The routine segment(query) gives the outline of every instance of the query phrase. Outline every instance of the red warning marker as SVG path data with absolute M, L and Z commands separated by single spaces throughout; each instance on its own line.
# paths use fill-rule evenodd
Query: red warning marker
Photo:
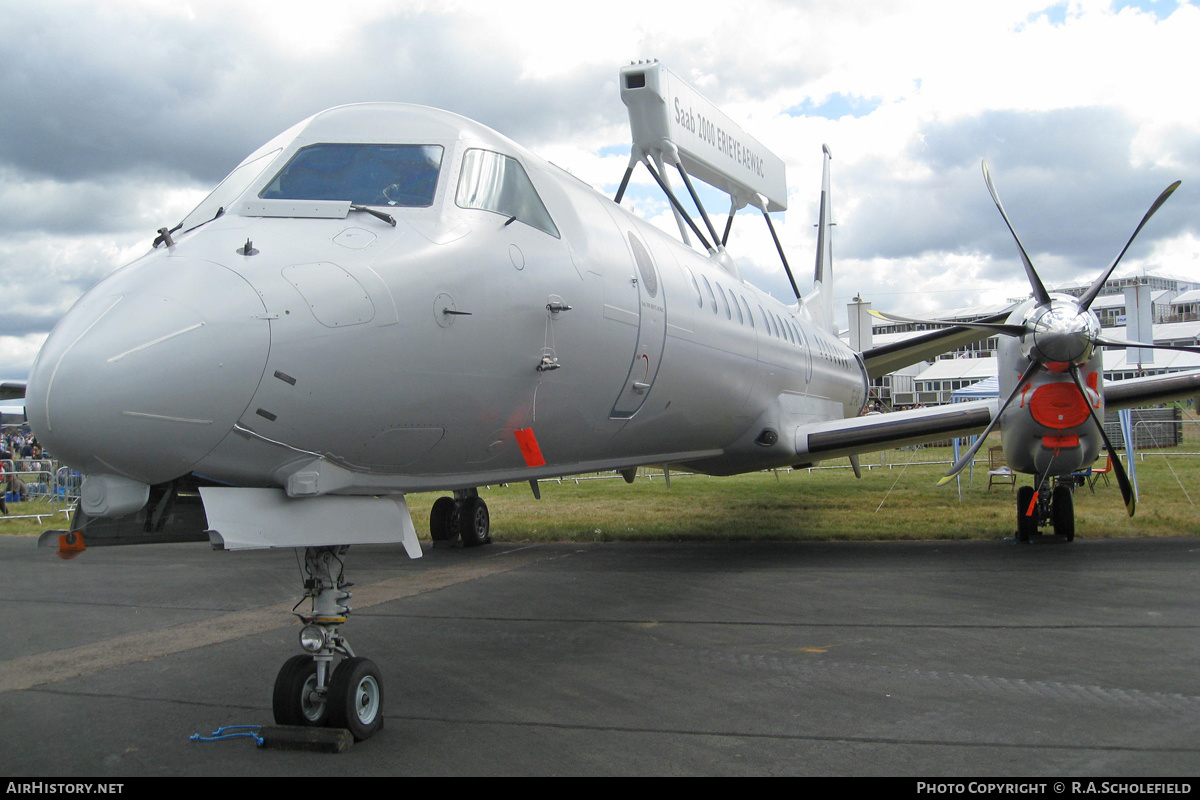
M 56 555 L 66 561 L 75 557 L 86 549 L 82 532 L 69 532 L 64 534 L 60 534 L 58 538 L 59 545 Z
M 532 428 L 518 429 L 514 431 L 521 453 L 528 467 L 535 467 L 545 465 L 545 460 L 538 444 Z

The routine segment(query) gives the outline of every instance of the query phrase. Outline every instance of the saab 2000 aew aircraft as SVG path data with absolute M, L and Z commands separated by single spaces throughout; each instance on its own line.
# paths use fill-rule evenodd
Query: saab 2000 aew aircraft
M 634 136 L 629 170 L 642 163 L 668 195 L 680 224 L 681 242 L 629 213 L 615 202 L 494 131 L 455 114 L 413 105 L 374 103 L 331 108 L 300 123 L 251 154 L 177 227 L 161 230 L 150 252 L 89 290 L 50 333 L 24 390 L 29 421 L 47 449 L 86 476 L 72 530 L 42 536 L 67 554 L 98 545 L 203 540 L 223 549 L 304 548 L 307 575 L 300 654 L 286 661 L 274 684 L 273 709 L 279 724 L 345 727 L 364 740 L 383 722 L 383 684 L 376 664 L 353 653 L 341 629 L 349 612 L 343 564 L 348 545 L 396 542 L 415 558 L 422 554 L 404 493 L 445 490 L 430 516 L 431 537 L 475 546 L 489 539 L 489 515 L 477 487 L 544 478 L 667 464 L 717 475 L 767 469 L 982 431 L 998 420 L 996 401 L 861 418 L 869 379 L 990 332 L 961 328 L 939 331 L 898 347 L 855 353 L 836 337 L 832 309 L 828 148 L 825 155 L 814 288 L 795 304 L 781 303 L 744 281 L 724 248 L 736 210 L 753 205 L 765 216 L 786 207 L 784 163 L 659 63 L 625 67 L 619 77 Z M 1090 398 L 1067 431 L 1033 402 L 1016 407 L 1039 424 L 1020 427 L 1023 447 L 1078 451 L 1074 464 L 1096 458 L 1096 449 L 1069 442 L 1093 422 L 1105 395 L 1096 361 L 1023 350 L 1002 365 L 1025 385 L 1043 360 L 1072 365 L 1036 370 L 1042 382 L 1071 374 Z M 1200 376 L 1141 384 L 1119 396 L 1124 405 L 1196 392 Z M 694 193 L 692 176 L 728 193 L 731 203 L 722 236 Z M 1035 339 L 1062 302 L 1038 295 L 1036 310 L 1058 303 L 1027 323 Z M 671 185 L 667 170 L 674 169 L 694 202 L 690 214 Z

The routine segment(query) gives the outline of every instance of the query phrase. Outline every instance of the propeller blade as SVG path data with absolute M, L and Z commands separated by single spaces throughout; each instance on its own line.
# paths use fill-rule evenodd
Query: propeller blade
M 1166 201 L 1169 197 L 1180 185 L 1182 181 L 1175 181 L 1162 192 L 1148 210 L 1122 250 L 1108 267 L 1093 283 L 1080 299 L 1079 304 L 1082 309 L 1087 310 L 1095 298 L 1100 292 L 1113 271 L 1136 237 L 1151 217 Z
M 1026 328 L 1022 325 L 999 323 L 973 322 L 953 322 L 913 318 L 871 310 L 870 314 L 876 317 L 887 321 L 920 324 L 942 328 L 958 327 L 1011 336 L 1023 336 L 1026 332 Z
M 990 433 L 998 423 L 1002 414 L 1021 390 L 1022 386 L 1039 366 L 1039 362 L 1033 361 L 1029 365 L 1019 379 L 1013 390 L 984 430 L 965 454 L 961 456 L 938 482 L 938 486 L 944 485 L 951 480 L 969 464 Z
M 1162 345 L 1150 343 L 1144 343 L 1121 340 L 1107 337 L 1097 337 L 1094 342 L 1099 345 L 1130 348 L 1128 347 L 1133 347 L 1149 349 L 1172 350 L 1200 354 L 1200 346 L 1178 345 Z
M 1108 454 L 1111 458 L 1113 468 L 1129 517 L 1134 516 L 1136 503 L 1133 493 L 1132 487 L 1124 468 L 1116 451 L 1106 434 L 1101 420 L 1090 402 L 1077 368 L 1074 364 L 1070 364 L 1070 373 L 1083 398 L 1092 419 L 1096 424 Z
M 1002 204 L 992 181 L 986 162 L 983 160 L 982 164 L 986 185 L 996 206 L 1000 212 L 1018 247 L 1021 259 L 1026 271 L 1030 283 L 1033 290 L 1033 294 L 1039 305 L 1048 303 L 1050 299 L 1048 293 L 1033 266 Z

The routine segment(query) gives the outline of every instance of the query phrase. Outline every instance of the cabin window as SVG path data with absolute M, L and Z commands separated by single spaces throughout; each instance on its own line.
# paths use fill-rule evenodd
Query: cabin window
M 728 320 L 732 320 L 732 315 L 727 297 L 725 291 L 719 282 L 715 284 L 725 313 Z
M 749 306 L 747 302 L 744 298 L 739 296 L 740 301 L 744 309 L 745 316 L 751 328 L 755 328 L 754 319 Z
M 715 315 L 717 312 L 717 305 L 716 298 L 711 285 L 706 276 L 701 276 L 709 297 L 711 310 Z
M 456 204 L 464 208 L 480 209 L 495 212 L 559 238 L 559 232 L 524 169 L 516 159 L 491 151 L 470 148 L 465 154 L 456 197 Z
M 263 199 L 290 200 L 346 201 L 358 205 L 404 207 L 428 207 L 433 203 L 443 151 L 438 145 L 325 143 L 308 146 L 299 150 L 258 196 Z

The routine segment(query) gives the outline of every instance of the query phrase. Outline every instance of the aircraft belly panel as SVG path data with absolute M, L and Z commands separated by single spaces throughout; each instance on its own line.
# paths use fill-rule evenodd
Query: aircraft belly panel
M 445 437 L 445 428 L 438 426 L 424 426 L 414 425 L 396 427 L 382 431 L 374 435 L 356 452 L 352 455 L 352 459 L 370 469 L 398 469 L 420 461 Z

